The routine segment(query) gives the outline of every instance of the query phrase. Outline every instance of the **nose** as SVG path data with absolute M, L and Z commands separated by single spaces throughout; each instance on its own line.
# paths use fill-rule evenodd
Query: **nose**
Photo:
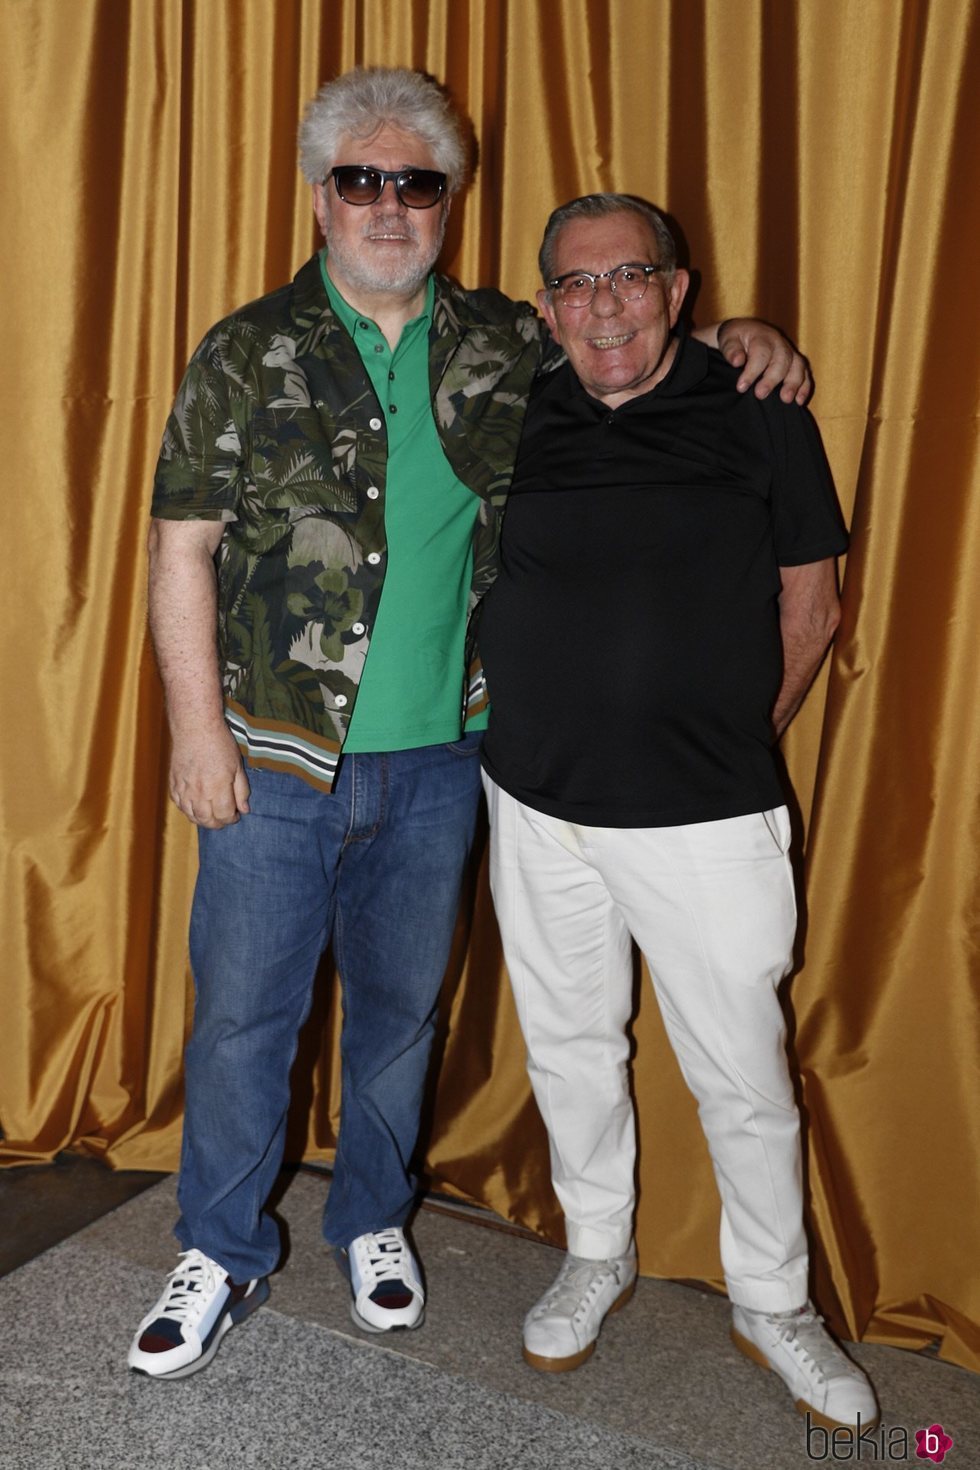
M 592 314 L 603 319 L 620 314 L 623 310 L 623 304 L 614 291 L 609 280 L 605 279 L 595 281 L 595 292 L 590 306 Z
M 377 207 L 404 212 L 405 208 L 396 191 L 395 181 L 391 179 L 383 180 L 381 192 L 373 203 Z

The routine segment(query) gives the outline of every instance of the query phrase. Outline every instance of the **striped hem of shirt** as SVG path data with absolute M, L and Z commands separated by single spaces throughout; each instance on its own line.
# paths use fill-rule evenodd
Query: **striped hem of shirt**
M 280 721 L 260 722 L 237 706 L 225 704 L 225 719 L 234 737 L 252 764 L 263 768 L 297 775 L 315 787 L 328 792 L 332 790 L 340 755 L 339 747 L 331 747 L 311 740 L 307 731 Z
M 486 680 L 482 667 L 480 665 L 475 673 L 471 674 L 467 687 L 466 707 L 464 713 L 465 719 L 481 712 L 486 708 L 489 702 Z

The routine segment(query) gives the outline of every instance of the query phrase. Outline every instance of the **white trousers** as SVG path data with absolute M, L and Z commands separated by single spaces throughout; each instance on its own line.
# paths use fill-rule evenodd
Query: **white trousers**
M 785 1028 L 776 988 L 790 966 L 797 912 L 788 855 L 790 828 L 786 809 L 685 826 L 627 829 L 580 826 L 546 816 L 518 802 L 484 776 L 491 818 L 491 885 L 508 968 L 527 1048 L 530 1081 L 549 1136 L 554 1188 L 565 1214 L 569 1250 L 595 1260 L 624 1254 L 630 1245 L 635 1203 L 635 1125 L 627 1074 L 632 990 L 631 934 L 646 957 L 667 1033 L 699 1111 L 721 1197 L 721 1254 L 730 1299 L 744 1307 L 770 1311 L 790 1310 L 807 1300 L 808 1259 L 803 1223 L 799 1121 L 785 1053 Z

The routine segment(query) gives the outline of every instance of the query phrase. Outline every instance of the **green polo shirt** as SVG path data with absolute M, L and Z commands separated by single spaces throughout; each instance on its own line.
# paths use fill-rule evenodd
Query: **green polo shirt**
M 379 752 L 413 748 L 456 740 L 460 736 L 467 603 L 472 571 L 472 539 L 480 499 L 456 478 L 440 444 L 431 408 L 428 365 L 428 339 L 434 299 L 434 282 L 430 276 L 423 313 L 406 324 L 394 352 L 376 323 L 355 311 L 342 297 L 325 269 L 325 251 L 320 251 L 321 271 L 332 311 L 353 338 L 386 420 L 388 459 L 384 520 L 388 564 L 374 628 L 366 630 L 370 643 L 344 749 L 348 752 Z M 468 729 L 485 727 L 486 713 L 469 721 Z

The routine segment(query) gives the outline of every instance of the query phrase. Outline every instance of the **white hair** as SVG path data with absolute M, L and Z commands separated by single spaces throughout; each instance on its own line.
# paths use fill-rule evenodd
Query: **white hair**
M 466 179 L 468 159 L 462 124 L 444 88 L 424 73 L 406 68 L 371 67 L 354 69 L 323 85 L 307 107 L 299 131 L 300 168 L 307 183 L 322 183 L 338 160 L 337 152 L 342 135 L 367 139 L 387 123 L 417 135 L 430 149 L 439 172 L 447 174 L 447 194 L 455 194 Z

